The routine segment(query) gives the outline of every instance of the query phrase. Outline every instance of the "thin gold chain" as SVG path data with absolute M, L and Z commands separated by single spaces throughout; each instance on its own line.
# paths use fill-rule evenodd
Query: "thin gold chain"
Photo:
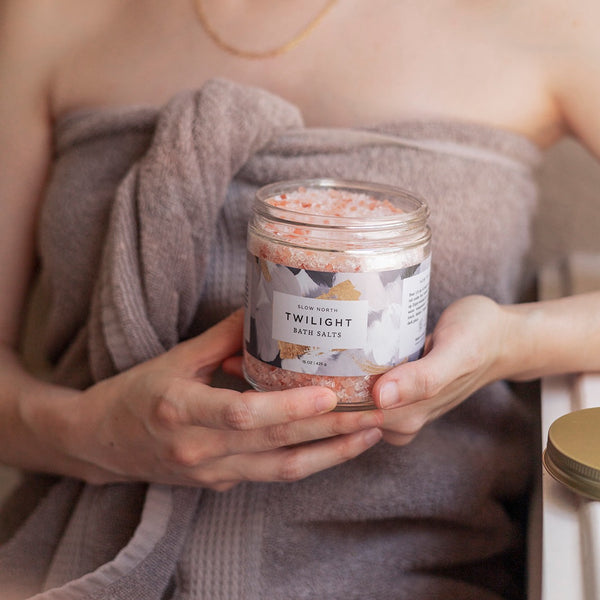
M 203 0 L 195 0 L 195 6 L 198 19 L 202 27 L 207 34 L 216 45 L 223 50 L 235 56 L 250 59 L 260 59 L 274 57 L 283 54 L 287 52 L 296 46 L 308 36 L 320 23 L 331 10 L 338 0 L 329 0 L 316 16 L 309 22 L 307 26 L 300 31 L 290 40 L 279 46 L 262 51 L 245 50 L 234 46 L 223 39 L 210 23 L 207 17 L 203 3 Z

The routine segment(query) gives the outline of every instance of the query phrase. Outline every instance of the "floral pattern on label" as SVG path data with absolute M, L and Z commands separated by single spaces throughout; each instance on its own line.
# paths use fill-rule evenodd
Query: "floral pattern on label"
M 421 263 L 400 269 L 351 273 L 314 271 L 289 267 L 262 259 L 248 253 L 246 291 L 245 346 L 248 353 L 265 363 L 295 372 L 337 376 L 355 376 L 379 374 L 400 363 L 419 358 L 425 342 L 431 257 Z

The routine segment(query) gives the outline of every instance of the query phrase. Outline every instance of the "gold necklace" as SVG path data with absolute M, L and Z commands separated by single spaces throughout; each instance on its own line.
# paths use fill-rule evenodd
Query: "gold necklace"
M 254 51 L 238 48 L 223 39 L 210 23 L 206 15 L 203 0 L 195 0 L 195 6 L 198 19 L 202 27 L 207 34 L 216 45 L 223 50 L 235 56 L 250 59 L 258 59 L 274 57 L 285 53 L 295 47 L 311 33 L 331 10 L 338 0 L 329 0 L 316 16 L 310 21 L 306 27 L 301 30 L 290 40 L 276 47 L 262 51 Z

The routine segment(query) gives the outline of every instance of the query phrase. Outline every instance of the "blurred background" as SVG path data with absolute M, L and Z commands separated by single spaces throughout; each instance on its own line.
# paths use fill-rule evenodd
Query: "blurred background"
M 534 265 L 539 266 L 546 263 L 558 261 L 571 251 L 600 253 L 600 167 L 592 156 L 578 144 L 570 140 L 565 140 L 547 152 L 540 172 L 541 188 L 541 201 L 538 219 L 535 225 L 535 243 L 533 253 Z

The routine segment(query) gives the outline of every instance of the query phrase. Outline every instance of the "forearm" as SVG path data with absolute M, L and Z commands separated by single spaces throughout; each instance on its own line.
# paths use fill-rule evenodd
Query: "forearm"
M 81 472 L 81 466 L 76 459 L 70 457 L 68 450 L 77 415 L 75 409 L 80 392 L 50 384 L 34 377 L 25 370 L 16 354 L 4 345 L 0 350 L 0 462 L 28 470 L 67 474 L 75 474 Z
M 548 375 L 589 371 L 600 371 L 600 291 L 547 301 L 514 305 L 503 307 L 506 320 L 503 363 L 508 379 L 519 380 L 533 379 Z

